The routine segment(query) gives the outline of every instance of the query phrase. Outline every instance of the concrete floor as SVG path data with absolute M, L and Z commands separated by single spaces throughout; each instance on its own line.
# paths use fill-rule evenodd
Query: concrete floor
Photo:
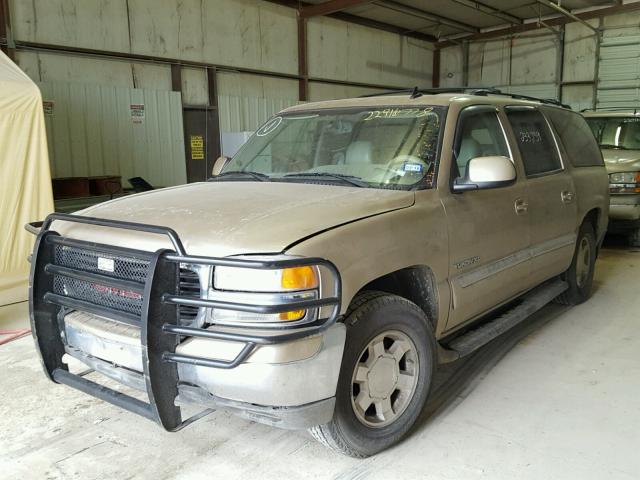
M 30 337 L 0 347 L 0 466 L 1 478 L 92 479 L 130 478 L 179 479 L 288 479 L 292 478 L 373 479 L 580 479 L 636 479 L 640 477 L 640 352 L 638 283 L 640 279 L 640 252 L 617 247 L 604 249 L 598 263 L 593 299 L 575 309 L 549 305 L 526 324 L 489 345 L 469 359 L 447 367 L 439 373 L 436 388 L 418 425 L 407 439 L 390 450 L 364 461 L 339 456 L 315 443 L 306 433 L 292 433 L 252 423 L 218 411 L 178 433 L 168 434 L 150 422 L 95 399 L 45 380 Z M 0 330 L 3 316 L 26 321 L 25 304 L 0 310 Z

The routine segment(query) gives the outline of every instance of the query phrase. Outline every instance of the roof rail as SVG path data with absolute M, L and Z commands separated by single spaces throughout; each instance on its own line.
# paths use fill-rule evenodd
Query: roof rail
M 377 97 L 381 96 L 396 95 L 406 93 L 410 94 L 410 98 L 417 98 L 423 95 L 432 95 L 446 93 L 456 93 L 483 96 L 495 95 L 511 97 L 515 99 L 539 102 L 545 104 L 552 105 L 568 109 L 571 109 L 570 105 L 564 104 L 557 100 L 548 98 L 541 98 L 520 94 L 504 92 L 494 87 L 488 87 L 484 86 L 476 87 L 453 87 L 431 88 L 421 88 L 417 87 L 412 88 L 392 90 L 376 93 L 361 95 L 360 98 Z

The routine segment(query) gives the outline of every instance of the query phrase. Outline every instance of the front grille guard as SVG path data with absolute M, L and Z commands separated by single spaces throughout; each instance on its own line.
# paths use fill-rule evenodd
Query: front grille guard
M 29 301 L 32 332 L 46 373 L 52 381 L 70 386 L 155 421 L 169 431 L 176 431 L 209 412 L 205 411 L 184 421 L 174 402 L 178 392 L 177 363 L 224 369 L 235 368 L 247 359 L 258 345 L 277 344 L 321 333 L 335 323 L 340 311 L 341 279 L 337 268 L 329 261 L 319 258 L 299 258 L 276 260 L 254 260 L 243 258 L 218 258 L 188 255 L 177 233 L 166 227 L 65 214 L 53 213 L 42 222 L 30 223 L 26 229 L 37 235 L 31 262 Z M 82 311 L 141 327 L 143 372 L 149 403 L 110 389 L 70 372 L 62 360 L 65 350 L 61 324 L 63 315 L 72 310 Z M 333 290 L 331 296 L 310 300 L 295 300 L 282 304 L 264 305 L 219 301 L 180 295 L 180 264 L 240 267 L 254 269 L 276 269 L 315 265 L 323 267 L 332 277 Z M 179 306 L 214 308 L 261 314 L 272 314 L 332 306 L 330 316 L 306 325 L 278 329 L 275 334 L 266 334 L 247 328 L 245 332 L 207 330 L 179 324 Z M 173 245 L 173 250 L 165 249 L 149 252 L 100 244 L 63 237 L 49 228 L 54 221 L 60 221 L 131 230 L 167 236 Z M 55 246 L 95 251 L 107 256 L 132 258 L 149 263 L 147 278 L 144 283 L 55 264 Z M 142 295 L 141 315 L 100 305 L 54 291 L 54 278 L 61 276 L 79 282 L 86 282 L 108 288 Z M 175 353 L 176 348 L 183 337 L 197 337 L 240 342 L 245 345 L 233 360 L 225 361 Z

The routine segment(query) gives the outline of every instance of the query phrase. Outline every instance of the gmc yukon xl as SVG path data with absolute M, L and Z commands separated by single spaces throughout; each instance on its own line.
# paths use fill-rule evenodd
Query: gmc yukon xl
M 249 419 L 288 429 L 308 429 L 315 438 L 335 450 L 356 457 L 369 456 L 399 441 L 414 423 L 427 399 L 436 367 L 474 352 L 553 300 L 575 305 L 589 298 L 597 254 L 607 227 L 610 186 L 598 145 L 583 117 L 561 106 L 491 90 L 415 91 L 299 105 L 281 112 L 264 124 L 232 159 L 219 158 L 210 181 L 137 194 L 107 202 L 70 215 L 54 214 L 28 228 L 38 234 L 32 257 L 30 301 L 33 334 L 48 377 L 153 420 L 171 432 L 216 409 L 227 409 Z M 144 393 L 144 399 L 99 384 L 102 375 Z M 93 373 L 88 377 L 69 368 L 70 357 L 80 361 Z M 201 412 L 184 420 L 184 405 L 198 406 Z

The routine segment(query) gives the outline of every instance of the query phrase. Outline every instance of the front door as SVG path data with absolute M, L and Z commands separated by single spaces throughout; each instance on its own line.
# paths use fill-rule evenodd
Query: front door
M 450 261 L 450 282 L 452 293 L 451 311 L 447 325 L 448 330 L 479 316 L 501 303 L 508 300 L 527 288 L 529 267 L 526 251 L 529 244 L 529 221 L 526 206 L 526 185 L 518 171 L 518 180 L 509 187 L 471 191 L 457 194 L 447 192 L 442 198 L 448 221 Z M 504 131 L 495 107 L 475 106 L 464 109 L 460 114 L 455 142 L 452 178 L 465 175 L 469 160 L 475 157 L 499 155 L 513 159 Z
M 571 175 L 562 163 L 559 146 L 547 121 L 541 112 L 533 107 L 506 107 L 506 114 L 513 131 L 527 179 L 528 214 L 530 223 L 531 284 L 535 285 L 563 272 L 569 267 L 572 258 L 576 240 L 577 206 L 576 192 Z

